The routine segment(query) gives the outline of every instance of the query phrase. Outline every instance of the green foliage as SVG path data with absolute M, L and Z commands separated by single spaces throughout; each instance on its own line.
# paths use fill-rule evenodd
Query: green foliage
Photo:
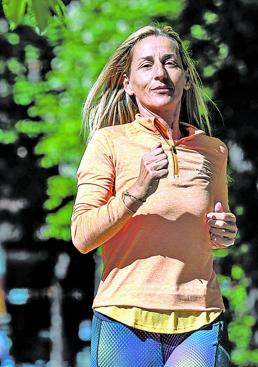
M 239 216 L 243 215 L 245 211 L 243 206 L 237 206 L 236 209 L 236 215 Z
M 213 251 L 214 255 L 215 256 L 219 258 L 221 257 L 222 258 L 228 256 L 229 252 L 229 249 L 225 248 L 223 249 L 216 249 Z
M 11 130 L 7 131 L 0 129 L 0 143 L 7 144 L 9 144 L 15 142 L 17 138 L 17 132 Z
M 200 39 L 207 39 L 207 33 L 205 29 L 205 28 L 198 24 L 194 24 L 196 25 L 191 26 L 191 34 L 193 38 Z
M 41 121 L 21 120 L 19 120 L 16 124 L 16 128 L 19 133 L 21 133 L 25 134 L 30 137 L 38 136 L 40 133 L 45 132 L 49 132 L 50 129 L 51 131 L 51 125 L 43 122 Z
M 70 227 L 67 227 L 67 218 L 70 218 L 72 213 L 72 207 L 73 207 L 72 203 L 68 203 L 60 209 L 57 213 L 53 214 L 49 214 L 46 221 L 47 222 L 47 226 L 42 228 L 43 232 L 43 237 L 47 236 L 50 237 L 54 237 L 65 241 L 69 241 L 71 236 L 70 231 Z
M 231 274 L 233 279 L 238 280 L 242 279 L 244 275 L 244 272 L 242 268 L 238 265 L 233 265 L 231 270 Z
M 7 0 L 3 0 L 3 8 L 6 18 L 9 20 L 11 29 L 14 30 L 18 24 L 22 22 L 26 13 L 29 15 L 31 21 L 34 26 L 38 26 L 41 32 L 45 30 L 48 24 L 51 17 L 51 11 L 57 15 L 60 19 L 65 14 L 66 10 L 62 0 Z
M 257 361 L 258 351 L 256 350 L 250 351 L 249 347 L 252 337 L 252 326 L 256 323 L 255 317 L 251 316 L 248 311 L 247 298 L 247 289 L 249 282 L 242 267 L 239 265 L 234 264 L 231 269 L 231 276 L 219 275 L 218 276 L 222 293 L 228 300 L 230 309 L 234 315 L 233 320 L 230 322 L 228 330 L 229 334 L 229 339 L 236 345 L 232 353 L 232 361 L 238 366 L 257 366 Z
M 3 0 L 3 8 L 6 18 L 10 21 L 17 24 L 18 23 L 20 23 L 25 12 L 25 10 L 27 2 L 26 0 Z
M 16 104 L 21 105 L 28 105 L 32 103 L 36 97 L 38 95 L 45 91 L 47 91 L 45 83 L 33 83 L 26 78 L 25 76 L 21 75 L 22 76 L 17 76 L 16 81 L 16 82 L 13 89 L 15 101 Z
M 12 57 L 13 58 L 8 59 L 7 62 L 7 67 L 11 73 L 18 75 L 19 75 L 25 72 L 25 68 L 23 64 L 18 61 L 17 59 Z
M 19 43 L 20 39 L 20 38 L 17 33 L 12 32 L 14 33 L 9 33 L 5 35 L 6 38 L 11 45 L 17 45 Z
M 75 185 L 73 177 L 58 175 L 60 176 L 53 176 L 48 179 L 48 190 L 47 192 L 49 196 L 49 198 L 45 203 L 45 208 L 49 210 L 50 210 L 54 209 L 61 204 L 63 199 L 70 196 L 75 195 L 76 191 L 76 185 Z
M 206 24 L 209 24 L 217 22 L 218 18 L 218 15 L 213 12 L 207 11 L 205 12 L 203 17 Z
M 216 71 L 214 67 L 215 66 L 209 65 L 205 67 L 204 66 L 203 73 L 204 77 L 206 77 L 206 78 L 214 75 L 215 71 Z

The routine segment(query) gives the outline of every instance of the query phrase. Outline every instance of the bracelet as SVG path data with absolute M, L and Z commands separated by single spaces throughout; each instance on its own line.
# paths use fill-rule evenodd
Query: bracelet
M 128 196 L 138 202 L 143 203 L 147 200 L 146 199 L 142 199 L 138 198 L 131 194 L 127 191 L 127 190 L 123 192 L 122 195 L 123 196 Z

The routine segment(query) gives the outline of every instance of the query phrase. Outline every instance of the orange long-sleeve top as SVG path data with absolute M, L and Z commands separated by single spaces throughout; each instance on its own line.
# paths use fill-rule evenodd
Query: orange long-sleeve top
M 73 243 L 82 253 L 86 253 L 102 245 L 102 256 L 104 268 L 98 290 L 93 302 L 93 308 L 105 306 L 131 306 L 145 309 L 168 310 L 217 311 L 225 309 L 213 265 L 212 248 L 213 244 L 210 238 L 206 214 L 214 209 L 215 202 L 221 201 L 225 210 L 229 212 L 226 168 L 228 152 L 226 145 L 218 138 L 207 136 L 205 132 L 187 123 L 179 123 L 187 132 L 187 136 L 175 141 L 157 118 L 146 119 L 136 114 L 136 119 L 131 123 L 106 127 L 99 129 L 88 144 L 77 172 L 78 188 L 72 216 L 71 231 Z M 133 185 L 138 176 L 142 155 L 150 150 L 157 142 L 162 142 L 163 149 L 167 153 L 169 162 L 167 176 L 160 179 L 157 189 L 135 213 L 126 207 L 122 198 L 122 192 Z

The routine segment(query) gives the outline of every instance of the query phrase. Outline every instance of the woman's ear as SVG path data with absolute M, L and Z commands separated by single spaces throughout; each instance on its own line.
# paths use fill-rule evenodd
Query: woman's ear
M 191 84 L 190 77 L 188 69 L 187 69 L 185 73 L 185 83 L 184 88 L 185 90 L 189 90 L 191 88 Z
M 130 81 L 127 75 L 125 73 L 123 76 L 123 84 L 125 92 L 129 95 L 132 96 L 134 95 L 134 93 L 131 86 Z

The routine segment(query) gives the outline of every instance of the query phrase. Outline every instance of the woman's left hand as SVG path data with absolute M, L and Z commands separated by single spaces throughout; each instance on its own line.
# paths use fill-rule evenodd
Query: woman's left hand
M 238 229 L 236 225 L 236 217 L 233 213 L 229 212 L 224 212 L 222 204 L 223 203 L 217 202 L 215 206 L 214 212 L 209 212 L 207 215 L 207 222 L 210 227 L 210 236 L 215 248 L 221 248 L 230 246 L 234 244 Z

